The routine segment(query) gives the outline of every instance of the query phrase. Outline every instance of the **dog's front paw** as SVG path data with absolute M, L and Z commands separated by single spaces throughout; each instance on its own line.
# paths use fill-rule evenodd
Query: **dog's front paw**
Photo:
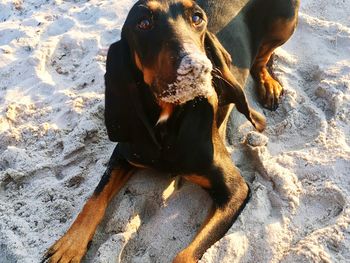
M 79 263 L 87 251 L 88 241 L 84 240 L 81 235 L 75 232 L 67 232 L 64 236 L 55 243 L 46 253 L 42 262 L 57 263 L 57 262 L 64 263 Z
M 197 261 L 192 255 L 191 253 L 186 252 L 186 250 L 184 250 L 180 252 L 174 259 L 172 263 L 196 263 Z
M 277 81 L 272 77 L 271 77 L 269 73 L 262 81 L 261 79 L 259 90 L 259 95 L 263 106 L 271 110 L 276 110 L 278 106 L 280 99 L 280 98 L 283 93 L 283 88 L 278 81 Z

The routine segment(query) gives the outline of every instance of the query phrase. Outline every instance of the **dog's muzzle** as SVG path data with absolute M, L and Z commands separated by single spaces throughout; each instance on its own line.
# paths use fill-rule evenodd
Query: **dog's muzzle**
M 199 51 L 197 47 L 193 47 L 192 45 L 189 45 L 184 48 L 181 61 L 179 66 L 177 70 L 177 77 L 174 83 L 169 84 L 167 88 L 157 97 L 161 100 L 168 103 L 177 104 L 182 104 L 197 97 L 209 98 L 215 91 L 212 85 L 212 78 L 211 74 L 212 70 L 212 65 L 211 61 L 207 58 L 205 54 Z

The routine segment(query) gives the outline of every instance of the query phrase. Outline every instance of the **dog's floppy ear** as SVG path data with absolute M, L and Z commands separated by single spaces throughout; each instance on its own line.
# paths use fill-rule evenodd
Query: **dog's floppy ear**
M 234 77 L 231 72 L 230 69 L 232 61 L 230 55 L 221 44 L 214 34 L 207 31 L 205 37 L 205 45 L 206 53 L 208 57 L 211 61 L 213 65 L 213 79 L 216 91 L 217 91 L 219 100 L 219 105 L 223 106 L 230 103 L 234 103 L 238 111 L 245 115 L 246 117 L 253 125 L 258 131 L 262 131 L 266 128 L 266 123 L 265 118 L 261 114 L 249 107 L 245 94 L 241 86 Z
M 119 142 L 128 141 L 130 136 L 130 122 L 132 122 L 132 115 L 134 111 L 131 106 L 131 95 L 130 86 L 135 85 L 135 80 L 132 71 L 130 50 L 127 42 L 122 38 L 121 40 L 111 45 L 108 51 L 107 57 L 105 79 L 105 123 L 107 130 L 108 136 L 111 141 L 117 141 Z

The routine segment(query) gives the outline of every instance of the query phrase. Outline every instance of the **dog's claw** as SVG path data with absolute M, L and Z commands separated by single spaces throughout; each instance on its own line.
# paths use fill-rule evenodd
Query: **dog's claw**
M 40 263 L 45 263 L 50 262 L 50 259 L 55 252 L 55 250 L 53 248 L 53 246 L 51 247 L 47 250 L 43 256 L 42 261 L 41 259 Z
M 277 99 L 276 102 L 274 102 L 272 109 L 272 111 L 276 111 L 279 105 L 279 99 Z
M 48 259 L 52 256 L 47 253 L 45 253 L 41 261 L 40 262 L 40 263 L 44 263 L 48 262 Z

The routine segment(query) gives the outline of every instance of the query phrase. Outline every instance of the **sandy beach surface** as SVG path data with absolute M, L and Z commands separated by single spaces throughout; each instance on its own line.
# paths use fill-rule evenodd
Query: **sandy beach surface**
M 120 38 L 120 31 L 127 13 L 134 1 L 130 0 L 0 0 L 0 262 L 38 262 L 47 248 L 66 231 L 98 183 L 115 144 L 108 141 L 103 119 L 104 103 L 104 73 L 106 54 L 109 45 Z M 350 262 L 350 209 L 349 205 L 350 177 L 350 0 L 301 0 L 299 27 L 289 42 L 277 50 L 274 59 L 274 72 L 285 87 L 285 96 L 276 112 L 260 109 L 268 119 L 268 127 L 262 135 L 254 132 L 250 124 L 235 112 L 230 129 L 230 140 L 233 159 L 245 178 L 252 183 L 253 193 L 252 199 L 227 234 L 207 251 L 200 262 L 209 263 L 255 262 L 259 263 L 282 262 Z M 101 262 L 170 263 L 173 257 L 191 241 L 212 203 L 203 189 L 188 183 L 175 192 L 171 179 L 165 175 L 148 172 L 143 172 L 134 176 L 109 207 L 105 218 L 98 229 L 84 262 Z M 253 81 L 249 78 L 247 90 L 252 90 Z

